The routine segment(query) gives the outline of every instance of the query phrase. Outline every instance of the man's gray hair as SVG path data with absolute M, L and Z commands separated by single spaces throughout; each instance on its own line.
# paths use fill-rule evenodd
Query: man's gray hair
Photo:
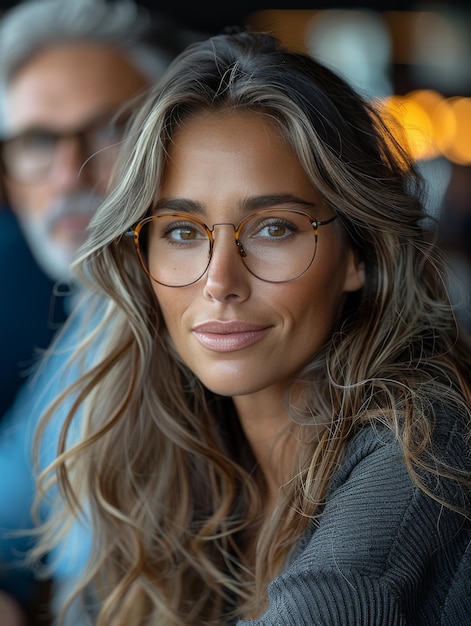
M 140 73 L 153 82 L 159 79 L 170 61 L 189 43 L 203 36 L 185 29 L 166 16 L 154 14 L 131 0 L 26 0 L 5 12 L 0 22 L 0 131 L 5 127 L 5 94 L 10 81 L 23 64 L 43 48 L 64 42 L 77 41 L 89 41 L 112 44 L 120 48 Z

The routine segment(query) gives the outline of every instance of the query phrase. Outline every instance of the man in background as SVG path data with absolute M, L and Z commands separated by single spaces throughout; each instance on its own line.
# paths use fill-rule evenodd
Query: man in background
M 37 302 L 32 300 L 29 315 L 37 317 L 42 314 L 52 332 L 64 321 L 70 306 L 69 266 L 86 235 L 86 228 L 107 188 L 115 155 L 129 111 L 127 104 L 151 83 L 159 79 L 168 63 L 193 35 L 177 27 L 166 18 L 153 16 L 130 0 L 107 2 L 103 0 L 29 0 L 19 4 L 4 14 L 0 24 L 0 158 L 7 197 L 29 247 L 42 271 L 55 285 L 54 297 L 48 298 L 48 311 L 38 310 Z M 15 327 L 2 327 L 4 345 L 20 344 L 25 327 L 22 323 Z M 27 370 L 31 355 L 22 354 L 11 367 Z M 16 272 L 14 255 L 2 272 L 4 281 Z M 3 306 L 10 306 L 10 318 L 16 301 L 4 300 Z M 27 291 L 32 286 L 22 282 L 22 288 Z M 39 342 L 32 349 L 48 347 Z M 0 395 L 11 390 L 0 388 Z M 18 321 L 25 317 L 19 312 Z
M 2 307 L 9 307 L 9 319 L 22 320 L 16 325 L 2 326 L 3 345 L 18 345 L 25 332 L 24 317 L 25 307 L 32 318 L 43 317 L 52 333 L 60 326 L 69 313 L 74 294 L 69 267 L 85 237 L 88 223 L 107 190 L 118 146 L 135 98 L 152 83 L 158 80 L 171 58 L 197 36 L 127 0 L 26 0 L 5 13 L 0 23 L 0 160 L 7 199 L 36 262 L 54 287 L 47 301 L 48 311 L 40 310 L 40 301 L 36 294 L 28 301 L 28 294 L 35 294 L 28 276 L 19 276 L 21 247 L 8 252 L 7 266 L 2 264 L 0 286 L 4 292 Z M 27 456 L 30 446 L 27 430 L 13 410 L 14 422 L 5 417 L 0 436 L 4 443 L 0 455 L 0 588 L 6 591 L 24 607 L 30 624 L 37 605 L 37 584 L 28 570 L 10 569 L 29 544 L 25 541 L 8 539 L 3 530 L 31 526 L 30 509 L 34 486 Z M 20 378 L 35 361 L 34 350 L 47 347 L 39 339 L 31 338 L 31 353 L 13 356 L 6 348 L 0 351 L 12 361 L 1 366 L 14 368 Z M 23 298 L 8 298 L 7 282 L 14 280 L 16 271 Z M 23 467 L 9 470 L 18 458 L 22 459 Z

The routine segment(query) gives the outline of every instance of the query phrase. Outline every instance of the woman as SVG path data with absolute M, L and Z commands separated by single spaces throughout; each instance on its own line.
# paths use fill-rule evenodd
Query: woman
M 59 454 L 42 481 L 56 477 L 62 497 L 35 556 L 45 553 L 85 509 L 93 529 L 94 546 L 84 582 L 95 625 L 316 625 L 384 625 L 468 624 L 471 605 L 469 589 L 470 491 L 470 347 L 457 325 L 443 282 L 444 268 L 420 199 L 421 183 L 405 153 L 396 144 L 375 108 L 362 100 L 345 82 L 312 59 L 283 50 L 269 34 L 224 34 L 192 46 L 175 61 L 162 82 L 148 95 L 130 129 L 116 186 L 98 212 L 76 270 L 92 293 L 87 312 L 96 300 L 98 325 L 79 343 L 72 362 L 82 373 L 58 398 L 45 420 L 65 414 Z

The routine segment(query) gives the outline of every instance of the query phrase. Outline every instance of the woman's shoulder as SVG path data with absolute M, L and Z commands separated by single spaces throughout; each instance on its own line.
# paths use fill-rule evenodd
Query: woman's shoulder
M 417 558 L 426 561 L 430 551 L 441 549 L 468 524 L 462 515 L 443 505 L 441 499 L 456 507 L 467 506 L 464 491 L 454 480 L 416 469 L 426 488 L 418 486 L 405 460 L 403 446 L 394 432 L 386 427 L 373 424 L 360 429 L 347 445 L 343 460 L 333 477 L 321 515 L 299 545 L 298 556 L 306 549 L 306 558 L 315 546 L 317 560 L 323 559 L 332 565 L 360 566 L 369 571 L 377 567 L 379 572 L 390 560 Z M 442 454 L 437 451 L 437 457 L 449 463 L 449 467 L 458 467 L 469 473 L 471 469 L 466 438 L 455 416 L 438 415 L 436 420 L 441 420 L 437 435 L 438 440 L 444 450 Z M 436 440 L 431 447 L 436 448 Z
M 304 612 L 298 612 L 297 624 L 332 624 L 332 613 L 339 616 L 335 623 L 368 624 L 430 624 L 433 616 L 449 614 L 453 620 L 444 622 L 463 626 L 471 608 L 469 582 L 463 574 L 471 572 L 471 554 L 467 548 L 471 540 L 471 526 L 463 516 L 446 507 L 416 485 L 405 463 L 401 442 L 392 430 L 372 424 L 359 430 L 349 442 L 343 461 L 333 479 L 323 508 L 318 518 L 312 521 L 285 570 L 270 586 L 271 609 L 261 620 L 247 623 L 266 626 L 281 622 L 271 621 L 269 617 L 291 602 L 291 611 L 297 611 L 301 600 L 314 618 L 305 620 Z M 454 419 L 450 415 L 448 425 L 442 425 L 450 441 L 456 434 Z
M 343 458 L 331 482 L 330 492 L 334 491 L 343 483 L 357 476 L 358 480 L 370 476 L 375 477 L 374 484 L 386 479 L 398 484 L 402 482 L 406 485 L 411 483 L 409 471 L 405 462 L 404 435 L 400 435 L 391 428 L 382 423 L 371 421 L 357 430 L 346 445 Z M 433 415 L 428 418 L 429 438 L 427 442 L 410 442 L 414 436 L 410 431 L 407 436 L 408 444 L 423 449 L 419 456 L 423 467 L 432 468 L 438 464 L 442 467 L 454 468 L 471 476 L 471 431 L 467 416 L 463 416 L 452 410 L 443 406 L 435 408 Z M 417 467 L 416 472 L 424 478 L 428 472 Z

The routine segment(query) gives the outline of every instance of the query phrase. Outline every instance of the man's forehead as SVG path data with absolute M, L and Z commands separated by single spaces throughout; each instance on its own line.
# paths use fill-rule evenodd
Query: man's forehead
M 148 86 L 148 81 L 131 62 L 123 51 L 112 45 L 90 42 L 76 42 L 53 45 L 40 51 L 21 66 L 13 76 L 6 94 L 6 121 L 11 131 L 38 125 L 61 129 L 76 127 L 115 111 L 132 97 Z

